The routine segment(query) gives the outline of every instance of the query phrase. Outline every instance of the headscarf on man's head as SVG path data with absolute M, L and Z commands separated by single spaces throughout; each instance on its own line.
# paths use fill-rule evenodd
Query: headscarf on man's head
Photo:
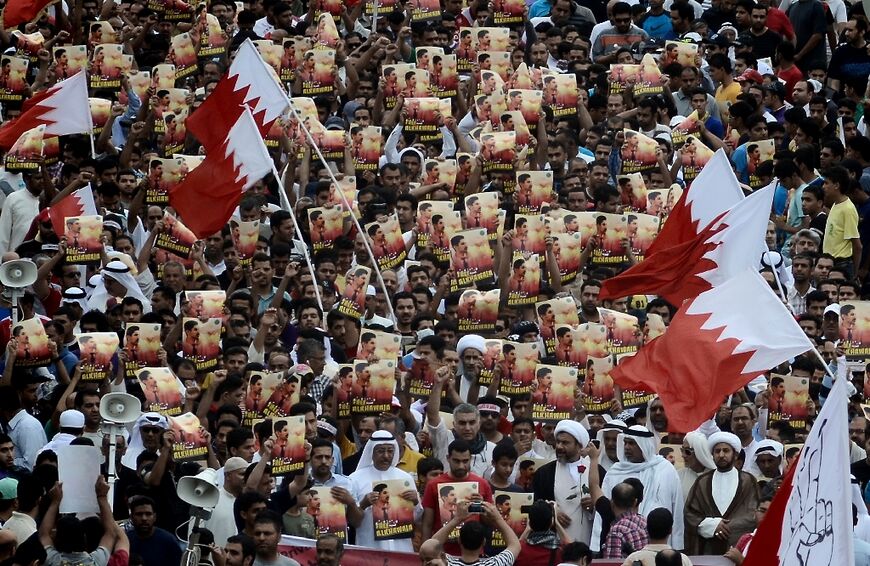
M 120 260 L 112 260 L 102 269 L 100 278 L 96 281 L 95 287 L 88 302 L 88 309 L 102 310 L 106 308 L 110 295 L 106 287 L 106 278 L 109 278 L 121 284 L 127 291 L 126 297 L 133 297 L 137 299 L 142 303 L 143 309 L 143 313 L 149 313 L 151 310 L 151 301 L 145 297 L 131 272 L 130 267 Z
M 390 467 L 392 468 L 396 467 L 399 461 L 399 446 L 397 441 L 393 434 L 387 431 L 380 430 L 373 433 L 364 447 L 358 465 L 358 470 L 368 467 L 374 467 L 373 462 L 373 451 L 376 446 L 384 444 L 391 444 L 394 448 L 394 455 Z
M 156 412 L 145 412 L 134 422 L 130 435 L 130 441 L 122 458 L 122 465 L 136 471 L 136 463 L 139 456 L 145 449 L 143 443 L 140 429 L 144 426 L 149 426 L 161 428 L 165 431 L 169 429 L 169 423 L 167 417 Z

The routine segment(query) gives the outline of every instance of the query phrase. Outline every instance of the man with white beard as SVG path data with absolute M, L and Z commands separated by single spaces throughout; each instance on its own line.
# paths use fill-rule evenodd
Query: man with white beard
M 670 545 L 674 548 L 682 548 L 684 525 L 683 513 L 684 503 L 680 480 L 674 467 L 669 461 L 657 454 L 655 434 L 641 424 L 626 428 L 617 438 L 617 456 L 619 461 L 612 465 L 602 484 L 603 495 L 610 499 L 613 487 L 629 478 L 636 478 L 643 484 L 644 490 L 643 500 L 638 511 L 645 518 L 651 510 L 661 507 L 668 509 L 673 514 L 674 524 Z M 602 521 L 600 515 L 596 513 L 590 546 L 595 552 L 600 549 Z
M 588 544 L 591 533 L 593 516 L 591 511 L 587 511 L 584 506 L 589 504 L 591 500 L 589 485 L 589 457 L 581 455 L 581 451 L 589 444 L 589 434 L 580 423 L 572 420 L 562 420 L 555 426 L 556 460 L 540 467 L 534 474 L 533 489 L 536 500 L 556 501 L 558 512 L 556 518 L 570 537 L 571 542 L 582 542 Z

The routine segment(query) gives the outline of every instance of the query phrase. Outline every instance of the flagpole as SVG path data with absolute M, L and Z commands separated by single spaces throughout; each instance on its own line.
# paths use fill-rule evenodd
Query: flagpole
M 372 0 L 373 6 L 372 24 L 371 33 L 376 35 L 377 31 L 378 6 L 379 0 Z M 841 130 L 842 132 L 842 125 Z
M 286 193 L 283 181 L 279 175 L 273 160 L 270 160 L 272 167 L 272 172 L 279 187 L 280 194 L 279 197 L 283 209 L 292 214 L 293 210 L 290 206 Z M 323 305 L 315 271 L 310 257 L 310 253 L 305 253 L 304 257 L 313 281 L 317 301 L 322 312 Z M 304 239 L 297 221 L 294 216 L 293 221 L 296 235 L 300 242 L 305 243 Z
M 336 192 L 340 197 L 343 204 L 350 213 L 349 216 L 362 237 L 362 241 L 371 259 L 372 269 L 375 273 L 380 284 L 385 294 L 389 295 L 386 286 L 374 255 L 364 231 L 357 218 L 352 212 L 353 208 L 347 199 L 343 191 L 339 189 L 339 184 L 336 178 L 318 146 L 315 142 L 308 128 L 300 118 L 295 108 L 291 102 L 289 109 L 297 123 L 304 133 L 311 147 L 316 153 L 318 158 L 326 170 L 331 181 L 337 189 Z M 397 321 L 391 301 L 386 301 L 387 308 L 393 321 Z
M 93 129 L 92 127 L 88 130 L 92 158 L 96 161 L 96 155 Z

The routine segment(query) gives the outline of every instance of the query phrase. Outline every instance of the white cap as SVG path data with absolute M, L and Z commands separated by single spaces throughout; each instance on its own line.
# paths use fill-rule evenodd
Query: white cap
M 835 314 L 839 317 L 841 308 L 839 304 L 838 303 L 834 303 L 832 304 L 827 306 L 824 311 L 823 316 L 826 315 L 831 312 Z
M 72 409 L 70 410 L 66 410 L 61 413 L 59 420 L 59 428 L 66 428 L 79 429 L 84 427 L 85 423 L 85 417 L 83 413 L 77 410 Z

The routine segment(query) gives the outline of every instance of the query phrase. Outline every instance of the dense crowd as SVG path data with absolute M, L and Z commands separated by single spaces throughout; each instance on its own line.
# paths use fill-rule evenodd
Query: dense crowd
M 633 3 L 611 0 L 373 0 L 214 0 L 197 6 L 181 0 L 64 0 L 50 5 L 1 32 L 0 223 L 0 564 L 96 565 L 336 566 L 358 560 L 429 566 L 588 565 L 596 557 L 631 566 L 690 565 L 692 556 L 719 555 L 741 565 L 757 531 L 838 375 L 851 381 L 849 419 L 856 565 L 870 565 L 870 451 L 864 361 L 870 354 L 870 218 L 870 144 L 864 115 L 870 71 L 869 21 L 862 4 L 833 0 L 643 0 Z M 698 210 L 717 192 L 749 196 L 774 183 L 762 274 L 816 347 L 736 388 L 694 432 L 676 431 L 658 394 L 619 386 L 608 373 L 664 333 L 680 307 L 650 293 L 601 300 L 602 284 L 655 256 L 655 239 L 677 209 Z M 224 193 L 174 207 L 209 145 L 185 127 L 199 112 L 200 125 L 223 120 L 207 98 L 258 62 L 288 95 L 290 104 L 261 131 L 271 167 L 228 200 Z M 72 107 L 63 106 L 6 144 L 3 130 L 61 82 L 73 81 L 86 74 L 93 131 L 51 137 L 51 124 Z M 228 177 L 249 173 L 227 143 Z M 254 86 L 250 114 L 262 125 Z M 7 26 L 17 5 L 6 1 Z

